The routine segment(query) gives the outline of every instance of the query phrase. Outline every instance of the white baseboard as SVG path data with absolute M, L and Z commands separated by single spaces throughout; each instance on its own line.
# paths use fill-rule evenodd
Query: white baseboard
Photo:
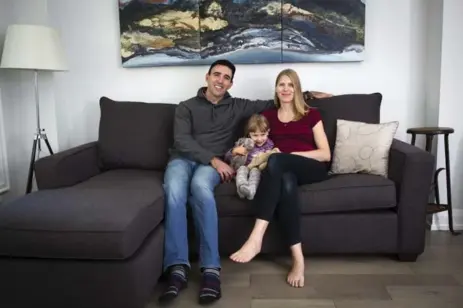
M 448 218 L 448 213 L 446 210 L 445 212 L 441 212 L 433 215 L 433 219 L 431 227 L 432 232 L 433 231 L 448 231 L 449 229 Z M 463 209 L 453 209 L 453 224 L 454 230 L 463 230 Z

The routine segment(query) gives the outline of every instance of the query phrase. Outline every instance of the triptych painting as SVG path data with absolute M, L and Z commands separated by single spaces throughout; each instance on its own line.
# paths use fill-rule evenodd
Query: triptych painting
M 121 58 L 123 67 L 140 67 L 194 65 L 202 65 L 209 64 L 220 58 L 226 58 L 237 64 L 289 63 L 316 62 L 343 62 L 362 61 L 364 53 L 365 15 L 365 0 L 173 0 L 119 0 L 120 36 Z

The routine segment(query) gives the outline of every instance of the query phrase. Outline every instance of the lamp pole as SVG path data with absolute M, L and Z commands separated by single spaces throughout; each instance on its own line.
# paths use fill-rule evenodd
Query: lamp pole
M 35 92 L 36 114 L 36 118 L 37 130 L 34 137 L 30 162 L 29 167 L 28 179 L 27 183 L 26 194 L 29 194 L 32 190 L 32 185 L 33 175 L 35 167 L 35 163 L 37 155 L 41 150 L 41 140 L 44 140 L 50 154 L 53 155 L 53 151 L 51 147 L 44 129 L 41 128 L 40 123 L 40 104 L 39 100 L 38 79 L 38 71 L 36 68 L 34 71 L 34 84 Z

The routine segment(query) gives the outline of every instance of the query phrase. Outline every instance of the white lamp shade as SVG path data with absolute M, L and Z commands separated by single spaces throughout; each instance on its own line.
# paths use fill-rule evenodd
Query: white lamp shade
M 2 59 L 0 65 L 1 68 L 39 70 L 64 71 L 68 70 L 58 32 L 52 28 L 40 25 L 10 25 L 7 30 L 4 45 Z

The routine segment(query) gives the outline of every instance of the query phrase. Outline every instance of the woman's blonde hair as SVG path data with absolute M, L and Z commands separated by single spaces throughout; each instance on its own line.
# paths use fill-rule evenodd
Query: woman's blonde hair
M 268 121 L 266 117 L 260 114 L 253 114 L 249 119 L 246 126 L 246 130 L 245 132 L 247 137 L 251 132 L 256 132 L 258 131 L 263 132 L 267 132 L 270 128 L 269 122 Z
M 303 96 L 300 80 L 298 74 L 294 70 L 290 69 L 285 69 L 279 73 L 276 79 L 275 84 L 275 90 L 278 86 L 279 81 L 283 76 L 287 76 L 291 81 L 293 85 L 294 93 L 293 103 L 293 107 L 295 115 L 295 119 L 293 120 L 298 120 L 308 113 L 310 107 L 306 103 Z M 275 105 L 279 108 L 281 104 L 280 103 L 277 93 L 275 92 L 274 101 L 275 101 Z

